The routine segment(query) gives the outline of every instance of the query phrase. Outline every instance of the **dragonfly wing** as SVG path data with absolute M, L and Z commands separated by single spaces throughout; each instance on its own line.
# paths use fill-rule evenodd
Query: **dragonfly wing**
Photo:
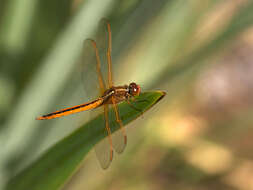
M 113 86 L 113 82 L 111 60 L 111 28 L 109 23 L 106 19 L 102 19 L 99 24 L 99 26 L 94 40 L 86 40 L 84 44 L 84 53 L 83 60 L 84 64 L 83 68 L 82 76 L 84 84 L 84 88 L 88 95 L 91 99 L 98 96 L 101 96 L 105 90 L 112 86 Z M 124 131 L 122 123 L 115 111 L 109 116 L 108 111 L 108 105 L 104 105 L 101 109 L 98 108 L 90 113 L 91 117 L 93 118 L 100 114 L 104 111 L 105 128 L 103 132 L 107 137 L 96 145 L 95 144 L 95 149 L 96 155 L 100 163 L 102 168 L 108 168 L 112 159 L 113 152 L 112 149 L 112 145 L 116 152 L 120 153 L 124 151 L 126 144 L 126 135 Z M 110 133 L 111 127 L 114 126 L 121 129 L 111 135 Z M 117 106 L 115 103 L 114 110 L 116 110 Z
M 121 120 L 119 111 L 116 102 L 112 96 L 112 103 L 113 111 L 110 112 L 110 117 L 109 115 L 110 121 L 110 125 L 111 127 L 115 127 L 116 130 L 117 128 L 116 132 L 113 133 L 112 138 L 112 143 L 114 150 L 118 153 L 122 153 L 124 150 L 127 144 L 127 138 L 126 131 Z
M 115 151 L 119 154 L 123 153 L 123 152 L 125 149 L 126 145 L 126 141 L 124 140 L 126 136 L 123 134 L 121 130 L 118 130 L 112 134 L 112 145 Z M 117 125 L 119 125 L 118 123 Z
M 99 142 L 99 143 L 95 145 L 95 150 L 96 156 L 100 164 L 100 165 L 103 169 L 107 169 L 109 167 L 112 160 L 110 158 L 111 154 L 110 149 L 110 143 L 109 145 L 108 140 L 109 139 L 105 138 L 104 139 Z
M 106 72 L 103 72 L 104 76 L 104 79 L 108 82 L 106 87 L 109 88 L 113 86 L 112 67 L 111 54 L 112 48 L 111 31 L 111 27 L 109 21 L 105 19 L 101 19 L 97 32 L 96 37 L 96 41 L 98 45 L 99 53 L 100 53 L 101 61 L 104 63 L 103 66 L 106 66 L 102 69 Z
M 105 89 L 105 83 L 103 79 L 101 68 L 101 61 L 99 56 L 98 49 L 97 45 L 95 41 L 91 39 L 86 39 L 84 42 L 83 47 L 82 66 L 81 71 L 82 69 L 82 78 L 81 76 L 84 86 L 84 90 L 86 94 L 89 99 L 93 99 L 97 97 L 102 95 Z
M 109 88 L 113 86 L 112 65 L 111 55 L 112 47 L 111 27 L 109 22 L 105 19 L 100 20 L 99 28 L 97 34 L 97 40 L 99 49 L 103 62 L 107 63 L 107 69 L 103 69 L 107 71 L 102 73 L 105 73 L 104 78 L 107 79 L 107 88 Z M 117 105 L 115 100 L 112 100 L 114 112 L 109 116 L 110 124 L 110 128 L 114 124 L 116 128 L 120 128 L 120 130 L 117 130 L 112 136 L 112 142 L 114 149 L 117 153 L 122 153 L 124 150 L 127 143 L 127 138 L 126 133 L 121 120 L 120 117 Z
M 103 106 L 104 110 L 104 115 L 105 127 L 102 132 L 106 134 L 104 135 L 108 137 L 106 138 L 105 138 L 97 144 L 95 146 L 95 150 L 97 158 L 98 159 L 101 166 L 104 169 L 108 168 L 113 158 L 112 140 L 111 135 L 111 131 L 109 125 L 108 107 L 108 105 L 105 105 Z
M 108 89 L 112 84 L 112 80 L 111 57 L 111 28 L 109 23 L 106 19 L 102 19 L 99 23 L 97 31 L 95 35 L 94 39 L 88 39 L 84 41 L 83 53 L 81 71 L 82 69 L 82 79 L 84 86 L 85 92 L 87 92 L 89 98 L 93 98 L 102 95 L 105 89 Z M 108 63 L 108 59 L 110 60 Z M 101 92 L 102 90 L 103 88 L 103 92 Z M 109 54 L 109 59 L 108 57 Z
M 90 99 L 94 99 L 94 97 L 102 96 L 105 90 L 105 83 L 103 79 L 103 71 L 107 68 L 103 67 L 101 68 L 102 63 L 99 55 L 99 51 L 98 44 L 93 39 L 88 39 L 84 41 L 82 61 L 82 68 L 80 68 L 82 71 L 82 79 L 84 86 L 84 90 L 89 100 Z M 109 138 L 105 138 L 97 144 L 95 146 L 95 150 L 96 156 L 102 168 L 104 169 L 108 168 L 112 160 L 112 156 L 113 154 L 112 150 L 112 146 L 108 139 Z M 109 126 L 108 121 L 108 107 L 101 106 L 101 107 L 95 109 L 88 113 L 91 119 L 96 117 L 100 114 L 104 114 L 104 119 L 105 123 L 104 127 L 100 133 L 108 137 L 108 133 L 105 126 Z

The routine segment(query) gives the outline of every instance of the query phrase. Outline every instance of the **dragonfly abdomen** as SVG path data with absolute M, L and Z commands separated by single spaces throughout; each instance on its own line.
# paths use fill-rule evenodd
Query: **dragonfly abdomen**
M 40 120 L 44 120 L 56 118 L 63 116 L 64 116 L 88 110 L 93 109 L 102 105 L 104 101 L 104 99 L 103 98 L 99 98 L 93 101 L 82 104 L 68 108 L 59 110 L 55 112 L 50 113 L 37 118 L 35 119 Z

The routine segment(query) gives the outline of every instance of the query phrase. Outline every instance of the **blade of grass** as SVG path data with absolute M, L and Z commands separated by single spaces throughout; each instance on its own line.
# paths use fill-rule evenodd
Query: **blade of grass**
M 38 190 L 44 190 L 48 189 L 53 190 L 58 189 L 66 183 L 69 178 L 80 165 L 86 154 L 90 151 L 93 146 L 105 137 L 103 115 L 100 115 L 94 119 L 90 121 L 75 131 L 70 135 L 59 142 L 42 155 L 39 159 L 26 169 L 11 180 L 6 189 L 25 190 L 29 189 Z M 147 92 L 142 94 L 137 98 L 141 102 L 136 103 L 132 103 L 137 107 L 144 112 L 149 109 L 165 96 L 165 93 L 160 91 L 156 91 L 152 92 Z M 124 125 L 139 117 L 142 114 L 140 112 L 133 109 L 125 102 L 119 104 L 119 110 L 121 114 L 121 118 Z M 115 121 L 110 123 L 112 132 L 114 132 L 120 128 L 116 128 Z M 111 108 L 110 112 L 114 111 Z
M 27 86 L 13 112 L 4 127 L 5 129 L 0 135 L 0 139 L 1 143 L 6 145 L 1 149 L 0 168 L 0 176 L 1 184 L 3 184 L 8 176 L 4 167 L 10 158 L 14 155 L 20 153 L 27 144 L 28 141 L 23 139 L 30 139 L 38 125 L 34 119 L 34 116 L 43 111 L 47 106 L 51 104 L 55 95 L 62 89 L 73 69 L 75 64 L 73 64 L 80 54 L 83 40 L 89 37 L 93 31 L 97 26 L 98 21 L 103 17 L 106 12 L 110 10 L 110 6 L 113 2 L 113 0 L 106 0 L 102 2 L 97 0 L 95 1 L 88 1 L 79 11 L 73 18 L 73 19 L 59 37 L 54 46 L 41 65 L 37 72 L 34 76 L 32 81 Z M 56 75 L 56 73 L 61 73 L 60 75 Z

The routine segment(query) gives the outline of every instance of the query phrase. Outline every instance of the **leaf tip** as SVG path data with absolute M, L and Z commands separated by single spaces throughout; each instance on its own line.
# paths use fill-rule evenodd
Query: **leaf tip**
M 157 100 L 156 102 L 159 102 L 166 94 L 166 92 L 162 91 L 158 91 L 156 92 L 161 94 L 161 95 Z

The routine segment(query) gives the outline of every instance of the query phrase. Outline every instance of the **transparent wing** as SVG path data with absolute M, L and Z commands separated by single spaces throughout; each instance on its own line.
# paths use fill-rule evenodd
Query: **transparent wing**
M 98 32 L 98 42 L 100 49 L 99 51 L 102 53 L 102 57 L 103 61 L 107 63 L 107 72 L 105 72 L 106 76 L 104 78 L 106 79 L 107 83 L 109 88 L 113 86 L 112 65 L 111 53 L 112 49 L 112 45 L 111 28 L 110 24 L 106 19 L 102 19 L 99 24 L 100 26 Z M 112 111 L 110 115 L 109 113 L 109 121 L 111 129 L 113 124 L 115 128 L 121 128 L 112 134 L 112 143 L 114 150 L 118 153 L 122 153 L 124 150 L 126 146 L 127 142 L 127 138 L 125 129 L 120 118 L 120 114 L 117 107 L 116 102 L 112 97 L 113 113 Z
M 111 127 L 116 127 L 114 128 L 118 130 L 112 135 L 112 143 L 114 150 L 118 153 L 122 153 L 124 150 L 127 144 L 127 138 L 126 131 L 121 120 L 120 115 L 118 108 L 118 107 L 114 98 L 112 98 L 112 104 L 113 110 L 114 111 L 110 112 L 110 123 Z
M 97 97 L 102 95 L 105 89 L 105 83 L 103 79 L 101 68 L 101 62 L 96 42 L 94 40 L 90 39 L 86 39 L 84 42 L 83 47 L 82 66 L 81 65 L 82 75 L 81 77 L 82 79 L 85 93 L 88 98 L 89 99 L 93 99 Z
M 108 77 L 110 74 L 110 81 L 112 81 L 111 60 L 110 63 L 110 70 L 107 64 L 108 58 L 107 53 L 109 49 L 111 50 L 111 37 L 111 32 L 108 32 L 108 28 L 110 31 L 110 24 L 106 19 L 102 19 L 99 23 L 97 31 L 94 39 L 88 39 L 84 41 L 83 53 L 82 60 L 81 73 L 85 91 L 88 98 L 93 99 L 93 98 L 101 95 L 101 83 L 99 78 L 105 79 L 103 81 L 104 89 L 109 89 L 108 81 Z M 96 46 L 94 49 L 94 41 Z M 107 73 L 109 69 L 111 73 Z M 111 51 L 109 54 L 111 58 Z M 96 69 L 98 65 L 99 69 Z M 99 63 L 96 61 L 99 60 Z
M 98 31 L 97 29 L 96 39 L 98 51 L 101 59 L 101 67 L 103 78 L 104 78 L 106 82 L 106 88 L 109 88 L 113 86 L 112 64 L 111 54 L 112 48 L 112 41 L 111 28 L 110 24 L 107 19 L 102 19 L 99 24 Z M 109 117 L 109 127 L 111 128 L 113 124 L 116 128 L 120 128 L 120 130 L 118 130 L 114 133 L 112 135 L 112 143 L 113 147 L 117 153 L 122 153 L 124 150 L 126 146 L 127 142 L 127 138 L 126 133 L 120 118 L 120 114 L 118 111 L 116 103 L 114 101 L 113 108 L 114 112 L 110 112 Z
M 109 23 L 106 19 L 102 19 L 99 24 L 99 26 L 94 40 L 89 39 L 84 41 L 83 59 L 82 78 L 84 86 L 85 91 L 89 99 L 93 99 L 103 94 L 105 90 L 113 86 L 113 82 L 111 60 L 111 28 Z M 114 111 L 109 114 L 108 109 L 109 105 L 105 105 L 90 112 L 90 117 L 93 118 L 99 114 L 104 113 L 105 127 L 103 131 L 107 137 L 95 145 L 95 149 L 96 155 L 100 163 L 101 167 L 105 169 L 108 168 L 113 158 L 113 153 L 112 146 L 118 154 L 124 151 L 126 144 L 126 133 L 123 127 L 122 123 L 120 119 L 120 114 L 117 110 L 117 105 L 113 105 Z M 111 127 L 119 128 L 121 129 L 111 135 Z M 106 79 L 105 81 L 102 79 Z
M 99 54 L 97 43 L 93 39 L 88 39 L 84 41 L 82 61 L 83 62 L 82 75 L 82 79 L 84 86 L 84 90 L 88 99 L 93 99 L 103 94 L 105 90 L 105 83 L 103 79 L 101 64 L 101 60 Z M 105 128 L 100 132 L 105 133 L 105 135 L 109 137 L 104 139 L 95 145 L 95 150 L 97 158 L 102 168 L 105 169 L 109 166 L 112 160 L 113 151 L 112 150 L 111 135 L 108 135 L 108 108 L 103 106 L 92 110 L 89 114 L 91 119 L 96 117 L 99 114 L 104 114 Z
M 101 68 L 101 54 L 105 52 L 106 45 L 105 38 L 105 33 L 102 32 L 103 30 L 106 31 L 106 28 L 104 28 L 104 23 L 101 21 L 96 37 L 96 41 L 89 39 L 85 40 L 84 45 L 83 60 L 85 64 L 82 76 L 85 85 L 85 89 L 88 95 L 91 99 L 97 96 L 102 96 L 105 90 L 105 83 L 103 79 L 103 71 L 106 71 L 106 67 Z M 99 161 L 102 168 L 106 169 L 110 164 L 113 158 L 112 140 L 111 135 L 109 124 L 108 111 L 108 105 L 104 105 L 104 109 L 100 108 L 94 110 L 90 113 L 90 117 L 95 117 L 99 114 L 103 112 L 104 114 L 105 127 L 103 132 L 108 138 L 104 139 L 95 145 L 95 149 L 96 155 Z
M 95 145 L 95 150 L 96 156 L 100 164 L 101 168 L 106 169 L 110 166 L 111 160 L 112 162 L 111 152 L 107 150 L 110 150 L 110 143 L 109 145 L 108 140 L 109 139 L 105 138 L 104 139 L 99 142 L 99 143 Z M 112 154 L 113 156 L 113 151 Z
M 96 155 L 99 161 L 102 168 L 104 169 L 108 168 L 113 158 L 112 140 L 111 135 L 111 131 L 109 125 L 108 107 L 108 105 L 105 105 L 103 106 L 104 110 L 104 114 L 105 128 L 103 131 L 107 137 L 108 138 L 105 138 L 97 144 L 95 145 L 95 149 Z
M 109 21 L 103 18 L 99 23 L 99 25 L 96 36 L 96 40 L 98 45 L 98 48 L 102 62 L 104 63 L 103 66 L 103 71 L 104 69 L 103 75 L 107 82 L 106 83 L 106 88 L 109 88 L 113 86 L 112 67 L 111 54 L 112 46 L 111 31 L 111 27 Z

